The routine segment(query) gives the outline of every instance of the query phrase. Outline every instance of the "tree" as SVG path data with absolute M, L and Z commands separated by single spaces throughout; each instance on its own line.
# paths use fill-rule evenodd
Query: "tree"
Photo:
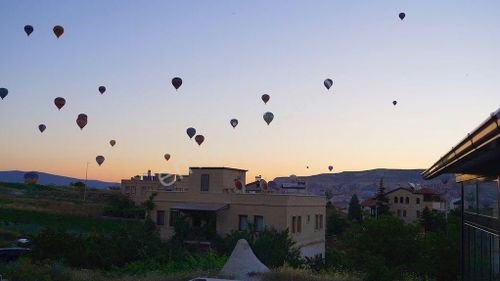
M 422 213 L 422 215 L 420 219 L 420 223 L 424 228 L 426 232 L 431 231 L 438 232 L 436 231 L 444 230 L 446 227 L 446 219 L 444 214 L 442 213 L 435 212 L 431 211 L 428 207 L 425 207 Z
M 157 193 L 155 192 L 153 193 L 152 193 L 146 201 L 142 203 L 142 204 L 145 209 L 146 219 L 150 219 L 151 212 L 154 210 L 155 206 L 154 199 L 157 195 Z
M 359 202 L 358 198 L 356 194 L 353 194 L 353 195 L 349 203 L 348 214 L 348 219 L 352 221 L 357 221 L 355 222 L 361 223 L 362 221 L 362 211 L 361 206 Z
M 344 215 L 342 214 L 333 207 L 328 207 L 326 210 L 326 234 L 327 236 L 338 235 L 342 234 L 348 226 L 348 222 Z
M 383 215 L 390 215 L 389 202 L 389 198 L 386 196 L 385 189 L 383 182 L 383 178 L 380 179 L 379 188 L 376 197 L 375 196 L 376 202 L 376 211 L 377 217 Z

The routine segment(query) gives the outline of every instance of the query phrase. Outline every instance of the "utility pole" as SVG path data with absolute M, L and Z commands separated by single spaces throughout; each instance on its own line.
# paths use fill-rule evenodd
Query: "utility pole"
M 86 199 L 86 194 L 87 184 L 88 172 L 89 162 L 87 162 L 86 165 L 86 173 L 84 185 L 84 190 L 83 201 L 87 200 Z

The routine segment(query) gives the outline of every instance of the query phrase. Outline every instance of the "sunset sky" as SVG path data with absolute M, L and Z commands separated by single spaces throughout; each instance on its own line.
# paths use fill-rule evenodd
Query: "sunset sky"
M 334 165 L 334 172 L 378 168 L 427 168 L 500 106 L 500 1 L 372 1 L 230 1 L 109 1 L 0 1 L 0 87 L 8 88 L 9 94 L 0 104 L 0 170 L 34 170 L 82 178 L 89 161 L 89 178 L 115 181 L 151 170 L 186 174 L 188 166 L 227 166 L 248 169 L 247 180 L 259 174 L 268 179 L 292 174 L 305 175 L 328 172 L 327 165 Z M 192 126 L 207 139 L 200 147 L 187 137 L 185 129 Z M 89 115 L 88 125 L 81 131 L 74 122 L 80 112 Z M 177 93 L 170 83 L 174 76 L 183 77 L 184 83 Z M 59 112 L 52 102 L 58 96 L 66 98 L 67 105 Z M 58 40 L 51 31 L 54 25 L 64 25 L 65 34 Z M 267 111 L 273 112 L 276 118 L 268 127 L 261 116 Z M 324 78 L 333 78 L 334 85 L 328 92 L 323 85 Z M 33 25 L 34 31 L 28 38 L 22 29 L 27 24 Z M 107 158 L 99 168 L 94 158 L 101 154 Z M 235 130 L 228 121 L 234 117 L 240 121 Z M 266 106 L 261 100 L 262 93 L 272 97 Z M 109 90 L 103 95 L 96 90 L 102 84 Z M 42 122 L 48 129 L 42 135 L 37 128 Z M 400 12 L 407 13 L 403 22 L 397 17 Z M 112 138 L 118 142 L 113 149 L 108 143 Z M 163 157 L 166 152 L 173 156 L 167 163 Z

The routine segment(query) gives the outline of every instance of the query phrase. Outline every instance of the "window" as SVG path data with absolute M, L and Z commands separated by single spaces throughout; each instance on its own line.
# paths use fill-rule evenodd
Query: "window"
M 410 203 L 410 201 L 409 197 L 406 197 L 405 203 L 408 204 Z
M 416 213 L 416 217 L 419 218 L 420 218 L 421 214 L 419 210 L 417 210 Z
M 209 190 L 209 175 L 207 174 L 202 174 L 201 177 L 201 182 L 200 191 L 204 192 L 208 192 Z
M 400 217 L 401 215 L 401 211 L 399 208 L 397 211 L 397 216 Z
M 174 227 L 175 225 L 176 220 L 178 219 L 180 214 L 178 210 L 172 210 L 171 209 L 170 214 L 169 226 Z
M 292 233 L 295 233 L 296 231 L 296 217 L 294 216 L 292 216 Z
M 499 217 L 499 209 L 498 194 L 499 192 L 497 182 L 493 181 L 486 181 L 478 183 L 478 212 L 479 214 L 497 218 Z
M 156 224 L 159 225 L 163 226 L 165 222 L 165 211 L 161 210 L 158 210 L 157 213 Z
M 256 232 L 260 232 L 264 230 L 264 223 L 263 216 L 254 216 L 254 220 L 255 230 Z
M 398 197 L 394 197 L 394 203 L 398 203 Z
M 301 233 L 302 229 L 302 223 L 301 216 L 298 216 L 297 219 L 297 233 Z
M 406 210 L 403 210 L 403 217 L 406 217 Z
M 320 215 L 320 229 L 323 229 L 323 215 Z
M 307 215 L 307 224 L 311 223 L 310 222 L 310 215 Z
M 420 198 L 416 198 L 416 204 L 420 204 Z
M 315 228 L 313 229 L 318 230 L 319 228 L 319 215 L 315 215 Z
M 244 231 L 248 229 L 248 216 L 246 215 L 239 215 L 239 229 L 240 231 Z
M 400 201 L 399 201 L 402 205 L 404 202 L 404 197 L 400 197 Z

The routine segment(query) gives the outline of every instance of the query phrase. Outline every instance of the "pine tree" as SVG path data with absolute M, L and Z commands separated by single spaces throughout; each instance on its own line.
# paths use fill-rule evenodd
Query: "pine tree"
M 389 200 L 387 196 L 386 197 L 385 188 L 383 182 L 383 178 L 380 179 L 379 188 L 376 197 L 375 196 L 376 202 L 376 208 L 377 216 L 384 215 L 390 215 L 389 202 Z
M 359 223 L 363 222 L 362 221 L 362 211 L 361 206 L 359 202 L 358 198 L 356 194 L 354 194 L 351 199 L 349 203 L 348 215 L 348 219 L 352 221 L 356 221 Z

